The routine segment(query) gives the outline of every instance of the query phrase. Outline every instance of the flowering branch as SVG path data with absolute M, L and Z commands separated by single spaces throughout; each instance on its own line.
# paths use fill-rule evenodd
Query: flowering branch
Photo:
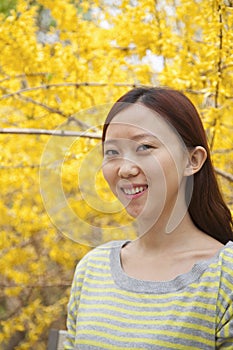
M 15 134 L 40 135 L 50 135 L 64 137 L 64 136 L 69 137 L 80 137 L 96 139 L 101 139 L 101 135 L 100 135 L 96 133 L 87 133 L 74 131 L 64 130 L 51 130 L 45 129 L 25 128 L 0 128 L 0 134 Z

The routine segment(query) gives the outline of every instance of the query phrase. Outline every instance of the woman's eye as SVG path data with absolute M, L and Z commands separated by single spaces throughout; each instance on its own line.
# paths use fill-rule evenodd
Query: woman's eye
M 104 153 L 105 156 L 113 156 L 118 155 L 118 151 L 109 149 L 110 150 L 106 150 Z
M 140 145 L 137 149 L 137 151 L 142 151 L 154 148 L 155 147 L 150 146 L 152 145 L 145 144 Z

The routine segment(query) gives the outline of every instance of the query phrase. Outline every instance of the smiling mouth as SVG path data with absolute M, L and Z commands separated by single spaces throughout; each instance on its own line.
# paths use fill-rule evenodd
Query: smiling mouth
M 129 195 L 134 195 L 144 192 L 148 187 L 148 185 L 142 185 L 144 186 L 140 186 L 128 188 L 124 188 L 122 187 L 121 189 L 124 194 Z

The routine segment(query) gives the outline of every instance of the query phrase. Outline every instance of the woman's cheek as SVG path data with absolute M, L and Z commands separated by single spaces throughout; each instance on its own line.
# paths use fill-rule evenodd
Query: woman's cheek
M 106 163 L 103 164 L 102 168 L 102 172 L 104 177 L 108 184 L 111 189 L 112 189 L 114 178 L 114 168 L 113 164 L 110 164 L 110 162 Z
M 102 168 L 102 172 L 104 177 L 107 182 L 108 182 L 109 175 L 109 171 L 108 168 L 109 168 L 107 164 L 105 163 L 103 163 Z

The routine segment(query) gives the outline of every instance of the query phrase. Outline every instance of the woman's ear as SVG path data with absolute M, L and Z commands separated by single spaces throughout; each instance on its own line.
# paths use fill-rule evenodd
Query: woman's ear
M 188 160 L 185 171 L 185 176 L 189 176 L 194 174 L 198 172 L 202 167 L 205 162 L 207 157 L 207 153 L 205 148 L 201 146 L 196 146 L 196 147 L 189 151 Z

